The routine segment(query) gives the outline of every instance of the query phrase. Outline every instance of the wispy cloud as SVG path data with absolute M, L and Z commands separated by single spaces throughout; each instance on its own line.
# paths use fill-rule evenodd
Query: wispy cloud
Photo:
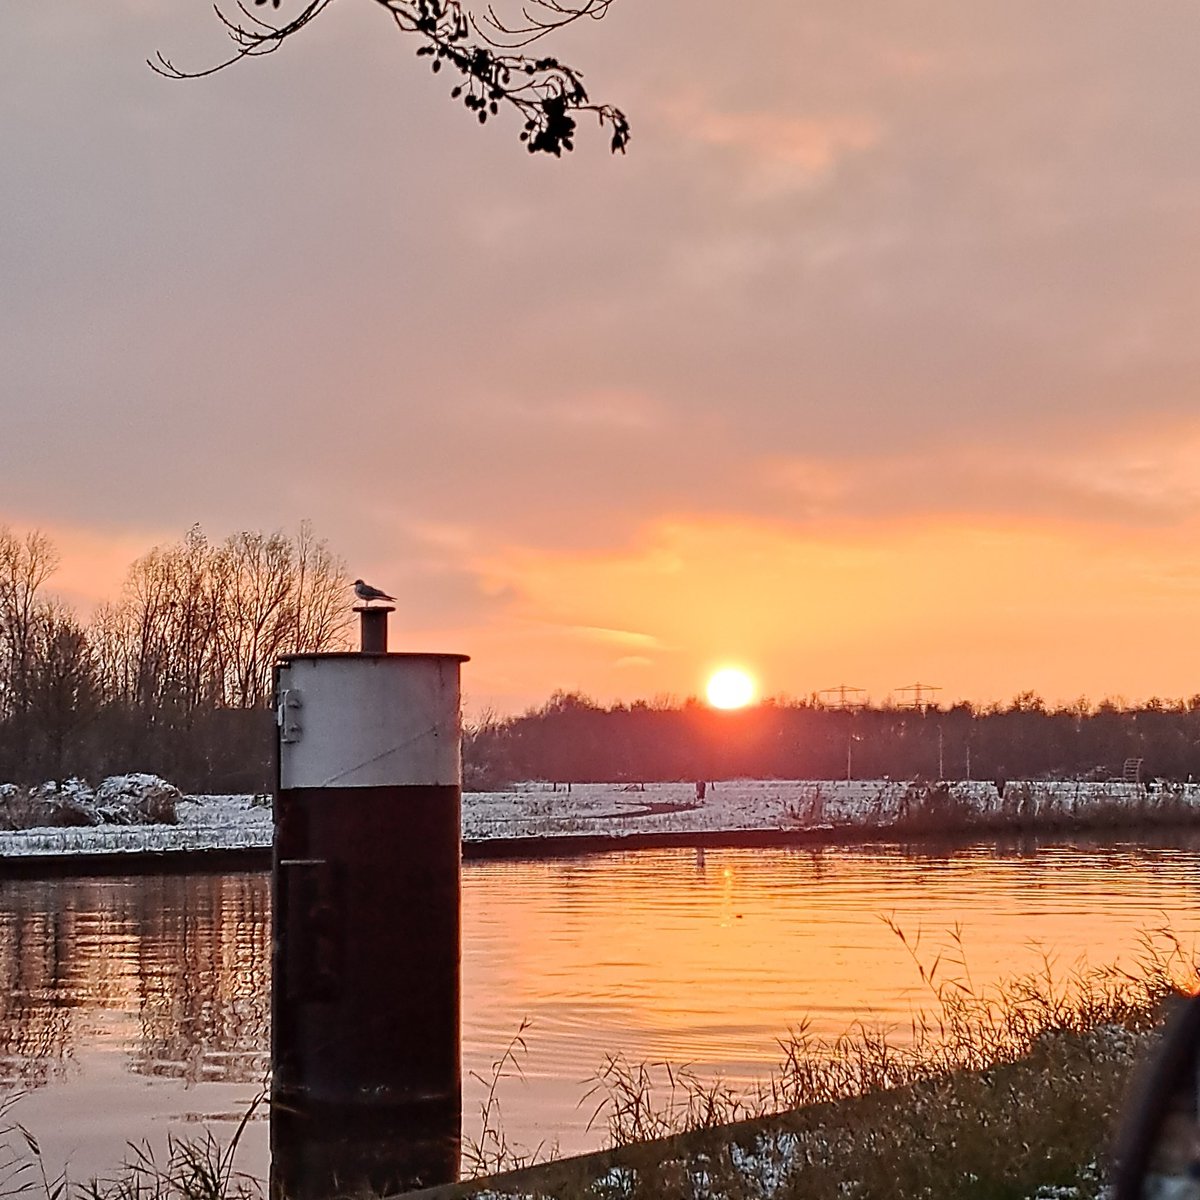
M 512 420 L 535 426 L 544 433 L 548 427 L 562 427 L 576 433 L 592 431 L 645 432 L 661 428 L 662 419 L 657 402 L 647 394 L 628 391 L 585 388 L 565 395 L 547 396 L 500 394 L 478 400 L 474 408 L 489 421 Z
M 663 648 L 663 644 L 659 638 L 649 634 L 628 630 L 581 625 L 567 627 L 573 632 L 586 638 L 624 646 L 658 649 Z

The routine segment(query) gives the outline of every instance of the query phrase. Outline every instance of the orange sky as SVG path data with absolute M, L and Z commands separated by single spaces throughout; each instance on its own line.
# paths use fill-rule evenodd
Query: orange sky
M 941 700 L 1005 700 L 1029 688 L 1053 700 L 1189 696 L 1196 688 L 1191 642 L 1200 573 L 1186 559 L 1200 526 L 1130 541 L 1047 521 L 1003 524 L 926 519 L 887 523 L 855 522 L 819 534 L 761 520 L 667 519 L 646 528 L 638 544 L 616 551 L 533 550 L 519 546 L 498 546 L 469 563 L 495 604 L 484 620 L 442 627 L 434 622 L 404 638 L 406 649 L 466 649 L 473 657 L 464 679 L 469 708 L 507 711 L 541 701 L 555 688 L 577 689 L 604 701 L 701 694 L 708 675 L 720 666 L 739 665 L 756 677 L 761 695 L 803 696 L 840 683 L 861 687 L 876 701 L 905 698 L 897 689 L 918 680 L 942 687 Z M 153 541 L 68 527 L 46 527 L 64 555 L 55 589 L 84 613 L 95 599 L 117 595 L 127 564 Z
M 1200 9 L 1170 0 L 1148 13 L 1114 0 L 790 4 L 768 0 L 730 22 L 728 5 L 698 0 L 686 11 L 624 0 L 553 47 L 580 67 L 597 98 L 622 104 L 634 125 L 629 155 L 613 159 L 590 127 L 561 163 L 523 154 L 511 119 L 476 126 L 367 0 L 335 7 L 278 54 L 204 81 L 171 85 L 143 65 L 158 48 L 186 66 L 213 60 L 222 36 L 206 6 L 132 0 L 104 9 L 72 0 L 11 15 L 0 50 L 0 203 L 7 217 L 0 247 L 0 523 L 48 531 L 63 552 L 55 587 L 82 611 L 117 592 L 128 561 L 198 522 L 216 539 L 238 528 L 294 528 L 307 517 L 358 574 L 401 596 L 394 642 L 472 655 L 464 680 L 471 706 L 512 712 L 567 687 L 606 700 L 701 693 L 709 670 L 734 661 L 755 673 L 766 696 L 855 684 L 879 701 L 917 679 L 942 686 L 942 699 L 1003 700 L 1029 688 L 1053 700 L 1198 692 L 1193 618 L 1200 579 L 1200 348 L 1200 150 L 1191 132 L 1200 108 Z

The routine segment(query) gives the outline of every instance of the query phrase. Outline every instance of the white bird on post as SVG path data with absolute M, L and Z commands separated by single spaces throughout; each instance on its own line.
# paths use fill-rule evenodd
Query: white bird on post
M 354 584 L 354 589 L 357 597 L 367 604 L 374 600 L 383 600 L 395 603 L 394 597 L 366 583 L 361 579 L 355 579 Z

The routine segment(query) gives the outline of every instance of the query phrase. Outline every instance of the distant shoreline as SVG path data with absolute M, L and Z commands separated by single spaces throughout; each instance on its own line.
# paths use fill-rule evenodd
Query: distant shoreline
M 607 836 L 588 834 L 485 838 L 462 841 L 462 861 L 559 859 L 659 849 L 695 849 L 818 848 L 834 846 L 963 847 L 986 842 L 1109 840 L 1115 837 L 1200 829 L 1200 816 L 1191 819 L 1138 823 L 1059 823 L 1017 828 L 997 824 L 938 832 L 892 828 L 843 826 L 805 829 L 746 829 L 646 832 Z M 242 846 L 238 847 L 0 855 L 0 879 L 15 879 L 170 874 L 259 873 L 271 870 L 271 846 Z

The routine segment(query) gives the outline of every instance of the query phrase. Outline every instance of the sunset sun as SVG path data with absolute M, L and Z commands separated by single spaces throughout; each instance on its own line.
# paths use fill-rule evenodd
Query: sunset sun
M 743 670 L 735 668 L 724 668 L 713 674 L 708 681 L 706 692 L 709 703 L 718 708 L 727 709 L 740 708 L 750 703 L 755 693 L 755 683 L 752 677 Z

